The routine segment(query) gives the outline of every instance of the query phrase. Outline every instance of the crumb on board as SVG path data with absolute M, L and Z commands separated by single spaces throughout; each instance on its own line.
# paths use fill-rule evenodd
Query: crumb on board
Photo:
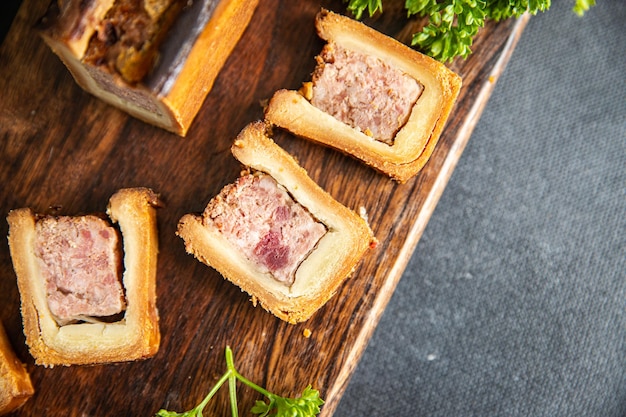
M 310 337 L 312 333 L 310 329 L 306 328 L 305 328 L 303 332 L 303 336 L 306 338 L 310 338 Z

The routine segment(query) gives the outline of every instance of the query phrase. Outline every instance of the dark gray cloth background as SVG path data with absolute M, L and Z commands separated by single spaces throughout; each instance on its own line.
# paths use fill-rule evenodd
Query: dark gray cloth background
M 550 10 L 532 18 L 491 98 L 340 403 L 335 417 L 376 416 L 626 416 L 626 0 L 602 0 L 581 19 L 571 12 L 574 0 L 555 0 Z

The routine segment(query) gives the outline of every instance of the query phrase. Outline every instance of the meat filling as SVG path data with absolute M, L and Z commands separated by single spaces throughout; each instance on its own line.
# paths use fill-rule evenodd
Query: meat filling
M 226 186 L 207 206 L 204 213 L 204 223 L 216 228 L 236 247 L 263 272 L 269 272 L 278 281 L 290 285 L 294 282 L 296 269 L 313 249 L 319 240 L 326 233 L 326 227 L 314 219 L 310 213 L 298 203 L 269 175 L 249 175 L 241 176 L 235 183 Z
M 423 87 L 417 80 L 390 66 L 378 58 L 348 50 L 329 42 L 323 49 L 320 55 L 316 58 L 318 63 L 313 75 L 312 95 L 309 100 L 316 107 L 377 140 L 391 145 L 398 130 L 407 122 L 412 108 L 423 91 Z
M 127 82 L 134 83 L 141 81 L 151 70 L 158 60 L 159 48 L 164 40 L 168 31 L 186 4 L 188 0 L 117 0 L 107 15 L 98 26 L 96 35 L 91 39 L 84 61 L 97 66 L 103 66 L 111 72 L 118 72 Z
M 120 278 L 122 265 L 120 244 L 117 231 L 104 220 L 96 216 L 62 217 L 45 217 L 36 222 L 35 252 L 44 281 L 49 309 L 61 325 L 88 317 L 105 317 L 114 315 L 123 311 L 125 307 L 124 296 Z

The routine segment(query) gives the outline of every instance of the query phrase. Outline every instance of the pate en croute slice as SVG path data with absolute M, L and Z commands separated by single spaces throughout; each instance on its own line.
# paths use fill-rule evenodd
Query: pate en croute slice
M 78 84 L 89 93 L 137 118 L 180 135 L 185 136 L 220 71 L 246 29 L 254 13 L 258 0 L 90 0 L 52 0 L 47 14 L 41 20 L 41 36 L 67 67 Z
M 267 105 L 265 116 L 269 122 L 302 137 L 339 150 L 360 160 L 400 182 L 404 182 L 418 173 L 430 157 L 457 98 L 461 85 L 461 78 L 441 63 L 357 21 L 323 9 L 317 16 L 316 25 L 319 36 L 327 42 L 317 59 L 317 66 L 310 82 L 305 82 L 299 91 L 278 90 Z
M 158 196 L 147 188 L 120 189 L 110 198 L 107 213 L 112 223 L 97 215 L 75 216 L 60 216 L 38 215 L 29 208 L 14 209 L 8 215 L 10 251 L 20 294 L 23 325 L 27 345 L 37 364 L 46 366 L 105 363 L 136 360 L 151 357 L 158 351 L 160 341 L 159 320 L 156 302 L 156 276 L 158 245 L 156 211 Z
M 351 274 L 366 251 L 375 245 L 376 240 L 366 220 L 334 199 L 317 185 L 287 152 L 278 146 L 268 135 L 264 122 L 255 122 L 245 127 L 236 139 L 231 149 L 233 154 L 246 168 L 241 177 L 225 187 L 210 201 L 202 214 L 186 214 L 179 222 L 177 233 L 184 240 L 186 250 L 202 262 L 214 268 L 230 281 L 252 296 L 252 300 L 283 320 L 292 323 L 305 321 L 332 297 L 342 282 Z
M 5 415 L 15 410 L 23 405 L 34 393 L 34 389 L 28 372 L 25 366 L 19 359 L 13 350 L 7 335 L 1 322 L 0 325 L 0 415 Z

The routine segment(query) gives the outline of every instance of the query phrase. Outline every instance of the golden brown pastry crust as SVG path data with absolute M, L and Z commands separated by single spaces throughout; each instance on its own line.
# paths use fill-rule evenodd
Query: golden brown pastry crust
M 28 372 L 24 364 L 20 362 L 12 348 L 2 324 L 0 322 L 0 415 L 6 414 L 22 406 L 34 393 L 34 389 Z
M 124 271 L 122 280 L 125 291 L 127 305 L 124 318 L 115 323 L 82 323 L 59 326 L 48 308 L 45 293 L 34 253 L 34 244 L 36 216 L 30 208 L 14 209 L 8 214 L 10 251 L 20 293 L 23 324 L 27 344 L 37 364 L 46 366 L 103 363 L 137 360 L 155 356 L 160 344 L 159 318 L 156 303 L 156 276 L 158 245 L 156 210 L 158 197 L 153 191 L 146 188 L 119 189 L 110 199 L 107 212 L 112 221 L 119 224 L 123 240 L 124 258 Z
M 186 250 L 202 262 L 214 268 L 230 281 L 252 296 L 253 300 L 281 319 L 291 323 L 301 322 L 306 320 L 332 297 L 344 280 L 351 274 L 362 257 L 375 241 L 372 231 L 364 219 L 338 202 L 316 184 L 288 153 L 274 143 L 267 134 L 264 122 L 255 122 L 244 128 L 235 141 L 231 149 L 234 156 L 249 169 L 260 171 L 270 175 L 319 221 L 327 227 L 328 231 L 320 240 L 316 247 L 300 265 L 296 273 L 295 281 L 290 287 L 277 281 L 268 274 L 260 273 L 253 263 L 244 258 L 218 231 L 204 226 L 201 215 L 189 214 L 182 217 L 179 223 L 177 233 L 184 241 Z
M 347 49 L 373 56 L 411 76 L 424 86 L 424 90 L 412 109 L 408 122 L 397 133 L 392 146 L 376 140 L 315 107 L 299 92 L 287 90 L 278 90 L 271 99 L 264 115 L 268 121 L 297 135 L 336 149 L 353 156 L 400 182 L 404 182 L 419 172 L 432 153 L 452 109 L 461 87 L 461 78 L 441 63 L 412 49 L 393 39 L 384 35 L 357 21 L 323 9 L 317 16 L 316 25 L 320 38 L 338 44 Z
M 67 36 L 68 30 L 53 24 L 41 32 L 43 39 L 65 64 L 78 84 L 84 89 L 102 100 L 125 111 L 138 119 L 175 133 L 181 136 L 185 136 L 221 69 L 247 27 L 259 0 L 220 0 L 210 19 L 194 43 L 187 57 L 176 75 L 170 75 L 167 81 L 169 87 L 165 90 L 155 91 L 141 82 L 133 85 L 126 82 L 118 75 L 103 71 L 83 61 L 86 46 L 84 39 L 72 39 Z M 97 0 L 108 6 L 100 8 L 94 15 L 96 19 L 104 15 L 101 9 L 108 10 L 114 1 L 108 0 Z M 101 82 L 105 82 L 112 87 L 103 88 Z M 87 30 L 94 31 L 93 27 L 87 25 Z

